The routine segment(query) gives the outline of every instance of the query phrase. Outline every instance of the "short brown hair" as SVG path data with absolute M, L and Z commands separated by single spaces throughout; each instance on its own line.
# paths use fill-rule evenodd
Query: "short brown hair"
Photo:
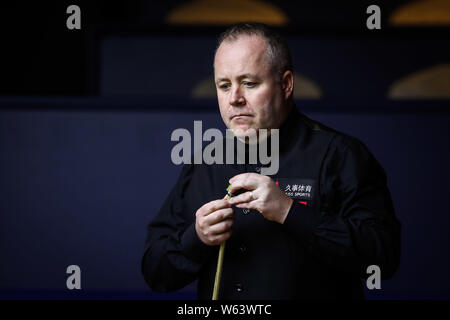
M 285 71 L 289 70 L 293 72 L 293 65 L 290 50 L 286 42 L 279 34 L 272 30 L 266 25 L 261 23 L 245 22 L 241 22 L 233 25 L 220 34 L 216 48 L 216 52 L 221 44 L 225 41 L 236 41 L 241 35 L 254 36 L 259 36 L 263 38 L 267 41 L 268 45 L 267 53 L 271 61 L 273 69 L 277 75 L 281 77 Z

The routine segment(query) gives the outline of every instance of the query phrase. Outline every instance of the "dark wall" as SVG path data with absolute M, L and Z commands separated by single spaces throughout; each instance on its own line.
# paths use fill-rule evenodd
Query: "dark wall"
M 203 120 L 203 128 L 224 127 L 215 111 L 198 113 L 153 111 L 1 111 L 0 116 L 0 184 L 1 240 L 0 289 L 4 296 L 66 296 L 77 295 L 113 297 L 117 296 L 150 298 L 175 297 L 194 297 L 194 286 L 176 295 L 153 295 L 147 289 L 139 270 L 145 235 L 145 227 L 156 212 L 177 178 L 180 168 L 171 163 L 170 152 L 175 143 L 170 141 L 170 132 L 179 127 L 193 129 L 193 120 Z M 311 117 L 359 138 L 366 143 L 386 170 L 397 214 L 403 226 L 401 267 L 392 280 L 382 282 L 382 291 L 368 293 L 368 298 L 450 298 L 450 278 L 446 273 L 450 265 L 450 259 L 446 253 L 450 238 L 447 228 L 450 222 L 447 203 L 447 179 L 450 175 L 450 153 L 445 139 L 450 136 L 449 114 L 343 114 L 307 112 Z M 82 293 L 69 293 L 66 289 L 66 267 L 71 264 L 78 264 L 82 270 Z

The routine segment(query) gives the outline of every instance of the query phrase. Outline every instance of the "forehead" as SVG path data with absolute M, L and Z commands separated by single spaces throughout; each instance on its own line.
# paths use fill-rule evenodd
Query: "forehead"
M 250 36 L 244 35 L 234 40 L 225 40 L 220 46 L 217 51 L 214 62 L 214 66 L 216 77 L 219 73 L 222 76 L 237 76 L 240 74 L 265 72 L 269 69 L 270 65 L 267 53 L 268 44 L 265 39 L 259 36 Z

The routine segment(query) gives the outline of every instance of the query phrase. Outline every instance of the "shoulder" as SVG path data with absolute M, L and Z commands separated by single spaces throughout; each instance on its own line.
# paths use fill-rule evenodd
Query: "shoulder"
M 358 172 L 361 174 L 366 171 L 378 172 L 381 176 L 385 176 L 384 170 L 373 154 L 369 149 L 365 143 L 358 138 L 337 130 L 315 120 L 313 120 L 302 114 L 302 121 L 314 135 L 326 137 L 328 143 L 326 155 L 324 161 L 324 165 L 333 168 L 337 170 L 341 170 L 346 167 L 347 171 L 351 167 L 353 172 Z
M 312 119 L 303 114 L 301 116 L 301 120 L 303 123 L 310 131 L 319 136 L 323 136 L 328 138 L 329 144 L 330 149 L 342 151 L 359 152 L 370 152 L 366 145 L 361 140 L 356 137 L 347 134 L 330 127 L 318 121 Z

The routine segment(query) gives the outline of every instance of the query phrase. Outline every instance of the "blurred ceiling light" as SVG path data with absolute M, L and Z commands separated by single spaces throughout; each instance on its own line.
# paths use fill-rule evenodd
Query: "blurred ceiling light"
M 389 19 L 389 23 L 394 26 L 435 26 L 450 25 L 450 0 L 420 0 L 405 4 L 397 8 L 391 15 Z
M 296 73 L 294 73 L 294 98 L 307 99 L 320 99 L 323 95 L 323 94 L 319 86 L 313 81 L 312 80 L 300 75 Z
M 450 64 L 441 64 L 412 73 L 394 82 L 391 86 L 387 96 L 392 99 L 450 99 Z
M 320 99 L 323 95 L 321 90 L 319 86 L 311 80 L 303 76 L 294 73 L 294 99 Z M 216 98 L 216 89 L 213 77 L 208 77 L 197 84 L 192 91 L 192 96 L 196 98 Z
M 259 22 L 271 25 L 280 26 L 288 24 L 288 18 L 281 9 L 272 4 L 259 0 L 230 0 L 226 1 L 204 0 L 195 0 L 179 6 L 170 12 L 166 18 L 166 22 L 170 24 L 199 25 L 226 25 L 244 21 Z

